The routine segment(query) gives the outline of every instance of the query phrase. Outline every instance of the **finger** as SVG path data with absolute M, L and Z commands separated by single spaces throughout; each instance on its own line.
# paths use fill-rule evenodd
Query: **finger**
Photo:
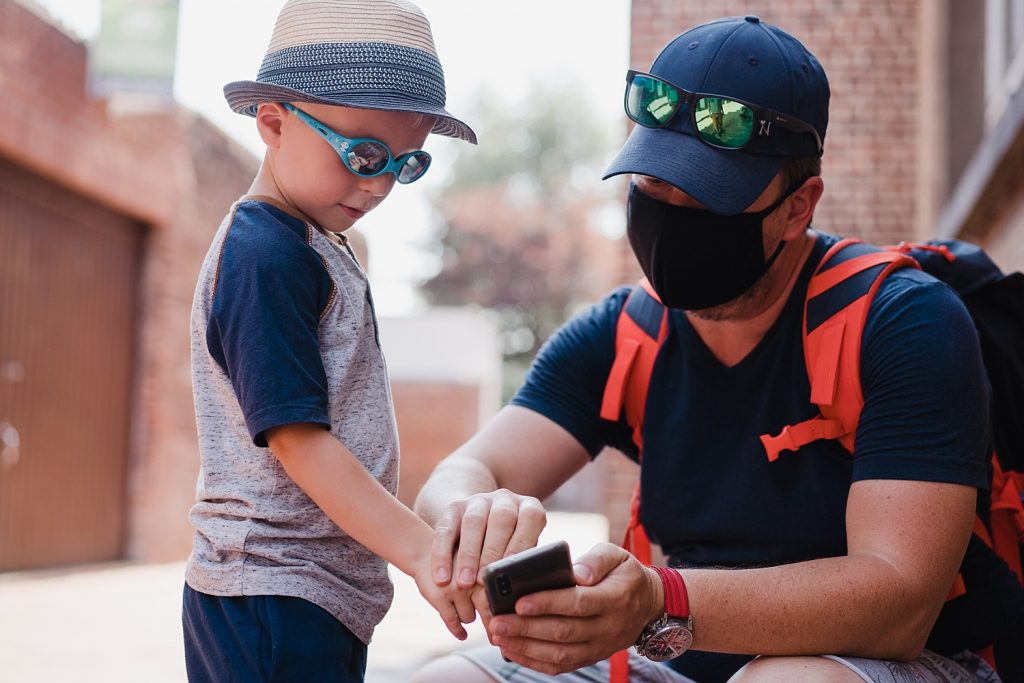
M 599 661 L 603 658 L 597 651 L 597 647 L 593 644 L 581 643 L 554 643 L 530 639 L 499 638 L 499 645 L 503 656 L 507 659 L 539 672 L 553 675 L 572 671 Z
M 505 640 L 537 640 L 564 644 L 586 642 L 603 636 L 601 622 L 596 618 L 574 618 L 547 616 L 524 618 L 516 618 L 509 615 L 494 617 L 489 628 L 496 637 Z
M 546 525 L 547 520 L 545 511 L 539 500 L 533 497 L 521 497 L 518 506 L 518 514 L 514 531 L 508 542 L 504 555 L 507 556 L 536 546 L 541 532 Z
M 609 543 L 601 543 L 596 545 L 584 554 L 577 558 L 574 563 L 574 572 L 578 585 L 593 586 L 600 582 L 617 567 L 630 559 L 630 555 L 620 547 Z
M 443 512 L 434 531 L 434 535 L 431 550 L 431 560 L 432 574 L 436 583 L 443 586 L 450 582 L 452 574 L 452 563 L 454 551 L 458 538 L 458 532 L 460 525 L 461 512 L 457 506 L 451 504 Z
M 572 617 L 588 617 L 600 614 L 604 605 L 601 599 L 605 596 L 597 589 L 590 587 L 577 587 L 537 592 L 524 596 L 518 600 L 515 607 L 516 614 L 521 616 L 552 615 Z
M 438 612 L 446 626 L 453 636 L 460 640 L 465 640 L 468 636 L 468 634 L 463 626 L 458 613 L 452 604 L 449 603 L 438 608 Z
M 514 496 L 500 496 L 492 499 L 480 560 L 480 567 L 485 566 L 505 556 L 507 548 L 517 526 L 519 506 Z
M 459 618 L 460 622 L 464 624 L 474 622 L 477 614 L 470 596 L 461 590 L 459 592 L 454 599 L 454 606 Z
M 490 634 L 488 629 L 492 616 L 489 603 L 487 599 L 486 594 L 482 587 L 478 585 L 472 592 L 471 597 L 473 603 L 480 617 L 485 630 L 488 634 L 490 640 Z
M 480 555 L 486 529 L 489 521 L 490 505 L 490 500 L 482 496 L 476 496 L 467 502 L 461 521 L 460 538 L 458 551 L 456 555 L 455 570 L 455 580 L 460 587 L 467 588 L 475 583 L 480 564 Z

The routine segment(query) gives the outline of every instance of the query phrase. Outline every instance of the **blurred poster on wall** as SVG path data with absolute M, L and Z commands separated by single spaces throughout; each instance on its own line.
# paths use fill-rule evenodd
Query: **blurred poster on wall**
M 90 47 L 89 82 L 90 93 L 94 98 L 154 105 L 169 104 L 173 99 L 173 90 L 179 10 L 179 0 L 101 0 L 100 30 L 94 44 Z

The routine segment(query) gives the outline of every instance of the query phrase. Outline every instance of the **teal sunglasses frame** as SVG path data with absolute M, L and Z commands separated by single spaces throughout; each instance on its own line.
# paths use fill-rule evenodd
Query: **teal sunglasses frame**
M 637 124 L 649 128 L 666 128 L 682 109 L 688 109 L 698 138 L 707 145 L 721 149 L 741 150 L 751 145 L 757 137 L 752 131 L 743 144 L 738 146 L 719 145 L 701 133 L 697 120 L 697 102 L 702 99 L 709 98 L 734 102 L 750 110 L 753 114 L 753 120 L 758 120 L 771 125 L 776 125 L 792 132 L 813 135 L 818 155 L 822 155 L 823 147 L 821 138 L 815 128 L 802 120 L 732 97 L 708 93 L 694 93 L 655 75 L 631 69 L 626 74 L 626 87 L 624 95 L 624 110 L 628 117 Z M 678 106 L 663 120 L 654 119 L 659 122 L 655 126 L 635 116 L 630 107 L 630 94 L 632 89 L 638 87 L 633 83 L 637 77 L 645 78 L 676 91 L 678 96 Z
M 317 133 L 328 142 L 341 159 L 348 170 L 359 177 L 375 177 L 388 172 L 392 173 L 399 184 L 409 184 L 423 177 L 430 166 L 432 158 L 425 150 L 417 150 L 395 157 L 386 143 L 372 138 L 349 138 L 332 129 L 302 110 L 287 102 L 282 102 L 283 107 L 297 115 L 299 119 L 308 125 Z M 367 143 L 379 146 L 387 155 L 387 163 L 379 169 L 366 172 L 367 166 L 357 168 L 353 166 L 350 156 L 356 146 Z M 403 176 L 403 171 L 409 169 L 419 172 L 412 177 Z M 409 166 L 410 162 L 419 163 L 419 166 Z

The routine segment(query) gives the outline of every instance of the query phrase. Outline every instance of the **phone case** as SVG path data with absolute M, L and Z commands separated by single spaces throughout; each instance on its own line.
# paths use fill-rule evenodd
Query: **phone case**
M 493 615 L 512 613 L 518 598 L 534 592 L 572 587 L 575 583 L 568 544 L 564 540 L 527 550 L 487 565 L 482 572 L 482 580 Z

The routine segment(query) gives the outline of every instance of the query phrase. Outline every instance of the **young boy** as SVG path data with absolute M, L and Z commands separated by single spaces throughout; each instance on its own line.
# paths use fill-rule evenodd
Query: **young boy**
M 466 638 L 462 624 L 474 620 L 469 594 L 437 586 L 429 573 L 432 530 L 397 500 L 398 444 L 390 393 L 367 279 L 342 233 L 385 198 L 396 183 L 414 182 L 429 168 L 430 156 L 419 149 L 430 131 L 476 143 L 474 131 L 445 111 L 444 79 L 426 16 L 406 0 L 289 0 L 281 11 L 257 79 L 225 85 L 225 96 L 234 111 L 253 116 L 268 151 L 249 192 L 233 206 L 215 236 L 199 277 L 191 318 L 193 386 L 201 455 L 196 504 L 189 514 L 195 529 L 193 551 L 187 565 L 183 618 L 187 670 L 190 681 L 363 681 L 367 644 L 393 599 L 386 561 L 410 576 L 456 637 Z

